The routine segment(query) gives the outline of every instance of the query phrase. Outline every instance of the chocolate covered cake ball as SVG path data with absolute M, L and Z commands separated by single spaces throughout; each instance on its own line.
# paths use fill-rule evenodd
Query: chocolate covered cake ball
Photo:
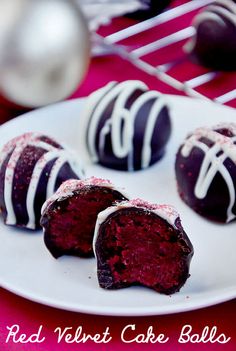
M 211 220 L 224 223 L 234 220 L 236 216 L 236 124 L 225 123 L 212 128 L 206 127 L 196 129 L 185 141 L 180 147 L 177 154 L 175 167 L 178 189 L 180 195 L 184 202 L 199 214 Z
M 57 258 L 63 255 L 70 255 L 86 257 L 93 256 L 93 250 L 92 245 L 95 225 L 98 213 L 117 201 L 122 201 L 127 198 L 120 190 L 116 189 L 110 181 L 93 177 L 85 180 L 69 180 L 63 183 L 54 195 L 46 201 L 42 209 L 42 215 L 41 222 L 44 232 L 44 239 L 46 246 L 53 256 Z
M 178 291 L 184 284 L 189 276 L 189 268 L 191 259 L 193 255 L 193 247 L 182 226 L 178 214 L 172 206 L 164 205 L 154 205 L 138 199 L 121 203 L 111 207 L 105 210 L 98 215 L 94 237 L 94 249 L 97 260 L 97 270 L 98 280 L 101 287 L 107 289 L 115 289 L 127 287 L 133 285 L 142 285 L 153 289 L 158 292 L 166 294 L 171 294 Z
M 236 64 L 236 3 L 231 0 L 216 0 L 215 2 L 202 10 L 195 18 L 193 24 L 196 30 L 196 34 L 186 46 L 186 51 L 190 53 L 192 59 L 197 62 L 207 67 L 217 70 L 236 70 Z
M 72 178 L 80 178 L 84 175 L 80 165 L 75 158 L 73 154 L 64 148 L 55 141 L 47 136 L 37 133 L 26 133 L 11 140 L 4 146 L 0 153 L 0 209 L 6 224 L 31 229 L 35 229 L 39 228 L 39 223 L 41 207 L 47 197 L 51 196 L 63 181 Z
M 158 161 L 163 156 L 167 142 L 170 136 L 171 124 L 168 105 L 164 96 L 156 91 L 150 91 L 144 83 L 140 81 L 125 81 L 120 83 L 114 82 L 110 83 L 103 88 L 95 92 L 88 97 L 86 104 L 86 108 L 84 117 L 87 122 L 86 130 L 87 130 L 86 140 L 87 148 L 93 162 L 96 162 L 106 167 L 121 170 L 126 170 L 131 171 L 146 168 Z
M 140 1 L 143 6 L 143 8 L 130 14 L 130 12 L 128 15 L 129 17 L 133 17 L 139 19 L 146 19 L 157 15 L 163 11 L 171 2 L 171 0 L 140 0 Z

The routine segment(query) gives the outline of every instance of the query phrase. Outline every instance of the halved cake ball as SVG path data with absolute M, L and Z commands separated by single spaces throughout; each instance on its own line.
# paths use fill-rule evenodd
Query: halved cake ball
M 184 284 L 189 276 L 189 269 L 190 263 L 193 253 L 193 247 L 182 226 L 178 214 L 172 206 L 150 204 L 141 200 L 132 200 L 110 207 L 99 214 L 96 226 L 94 240 L 94 249 L 97 260 L 97 268 L 98 280 L 101 287 L 107 289 L 116 289 L 126 287 L 133 285 L 142 285 L 153 289 L 160 293 L 171 294 L 178 291 Z
M 194 17 L 193 25 L 196 30 L 196 34 L 185 47 L 190 54 L 193 60 L 207 67 L 217 70 L 236 70 L 236 45 L 235 41 L 236 33 L 236 3 L 232 0 L 217 0 L 206 7 Z
M 93 256 L 93 250 L 92 245 L 95 225 L 98 213 L 117 201 L 122 201 L 127 198 L 120 190 L 116 189 L 110 181 L 93 177 L 85 180 L 69 180 L 63 183 L 56 193 L 49 199 L 47 200 L 42 209 L 41 225 L 44 231 L 44 239 L 46 246 L 53 256 L 57 258 L 63 255 L 70 255 L 86 257 Z
M 164 95 L 156 91 L 150 91 L 146 85 L 140 81 L 125 81 L 120 83 L 112 82 L 90 95 L 87 99 L 84 118 L 87 122 L 86 131 L 87 129 L 86 142 L 87 148 L 92 161 L 109 168 L 132 171 L 146 168 L 158 161 L 164 154 L 165 148 L 170 136 L 171 128 L 171 124 L 168 104 Z
M 0 210 L 7 225 L 19 226 L 29 229 L 36 229 L 40 227 L 39 223 L 42 205 L 48 197 L 52 195 L 61 184 L 64 181 L 71 178 L 79 178 L 83 177 L 83 171 L 80 164 L 72 153 L 63 147 L 54 140 L 49 137 L 39 133 L 26 133 L 9 141 L 0 152 Z
M 236 216 L 236 124 L 230 123 L 224 123 L 211 128 L 209 127 L 198 128 L 188 137 L 180 147 L 177 153 L 175 167 L 178 191 L 183 201 L 199 214 L 211 220 L 224 223 L 234 220 Z

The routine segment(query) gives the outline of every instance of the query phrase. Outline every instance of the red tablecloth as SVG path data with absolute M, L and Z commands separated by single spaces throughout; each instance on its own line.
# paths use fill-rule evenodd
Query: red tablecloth
M 56 350 L 63 351 L 67 350 L 106 351 L 139 350 L 188 351 L 236 351 L 236 331 L 235 322 L 236 300 L 215 306 L 195 311 L 164 316 L 144 317 L 112 317 L 96 316 L 74 313 L 54 309 L 25 300 L 2 289 L 0 291 L 0 347 L 1 351 L 49 351 Z M 103 333 L 108 326 L 112 340 L 107 343 L 97 344 L 93 342 L 67 344 L 63 341 L 57 344 L 57 334 L 53 331 L 59 327 L 63 328 L 72 327 L 71 331 L 74 335 L 76 329 L 81 326 L 86 334 L 90 334 Z M 186 325 L 191 325 L 193 329 L 192 334 L 197 334 L 202 335 L 204 328 L 217 328 L 217 336 L 223 333 L 232 339 L 227 343 L 223 344 L 207 342 L 182 344 L 178 342 L 182 328 Z M 139 344 L 136 342 L 129 343 L 124 343 L 121 338 L 122 331 L 126 326 L 136 324 L 136 331 L 132 336 L 127 332 L 126 339 L 127 341 L 141 333 L 146 334 L 149 327 L 152 327 L 156 334 L 163 333 L 170 338 L 166 344 L 154 343 L 145 343 Z M 16 324 L 19 326 L 21 333 L 25 333 L 28 337 L 32 334 L 38 333 L 40 326 L 43 326 L 40 335 L 40 339 L 45 338 L 42 343 L 32 343 L 22 344 L 13 342 L 12 337 L 7 344 L 6 341 L 9 330 L 6 327 L 11 327 Z
M 93 316 L 63 311 L 44 306 L 28 301 L 0 288 L 0 351 L 20 351 L 25 350 L 29 351 L 82 350 L 95 351 L 102 350 L 106 351 L 127 350 L 159 350 L 172 351 L 193 350 L 236 351 L 236 300 L 196 311 L 164 316 L 144 317 L 126 317 L 122 318 L 112 317 Z M 175 90 L 135 68 L 129 63 L 115 56 L 93 58 L 87 77 L 81 87 L 71 97 L 84 96 L 111 80 L 140 79 L 146 81 L 151 88 L 155 88 L 167 93 L 177 93 Z M 58 327 L 65 328 L 70 326 L 73 334 L 78 327 L 82 327 L 83 331 L 87 334 L 103 333 L 108 327 L 112 338 L 108 343 L 97 344 L 91 341 L 84 343 L 75 343 L 68 344 L 63 341 L 58 344 L 54 330 Z M 153 327 L 156 334 L 163 333 L 170 338 L 166 343 L 124 343 L 121 338 L 122 329 L 131 324 L 136 324 L 136 335 L 140 333 L 146 334 L 149 327 Z M 212 341 L 196 343 L 178 343 L 181 330 L 185 325 L 191 325 L 193 329 L 192 334 L 198 333 L 200 337 L 206 328 L 216 333 Z M 18 108 L 9 108 L 7 103 L 2 101 L 0 112 L 1 123 L 19 112 Z M 42 343 L 23 343 L 17 342 L 20 333 L 25 333 L 28 339 L 31 335 L 40 332 L 39 338 Z M 221 83 L 215 81 L 215 90 L 219 91 L 227 81 L 227 90 L 235 88 L 235 79 L 230 79 L 229 74 Z M 15 340 L 10 335 L 8 340 L 9 328 L 14 326 L 18 324 L 20 331 Z M 124 19 L 114 22 L 113 31 L 116 26 L 131 24 L 132 20 Z M 215 339 L 223 333 L 226 338 L 232 338 L 225 344 L 218 343 Z M 188 72 L 200 69 L 188 63 Z M 135 43 L 140 42 L 144 38 L 138 37 Z M 179 72 L 173 72 L 177 76 L 181 74 L 181 67 Z M 101 33 L 111 30 L 111 26 L 107 30 L 102 29 Z M 202 87 L 207 93 L 211 88 Z M 154 33 L 149 33 L 149 40 Z M 176 3 L 183 3 L 186 1 L 176 1 Z M 218 340 L 224 340 L 222 335 Z M 163 29 L 163 36 L 167 29 Z M 234 102 L 229 103 L 234 106 Z

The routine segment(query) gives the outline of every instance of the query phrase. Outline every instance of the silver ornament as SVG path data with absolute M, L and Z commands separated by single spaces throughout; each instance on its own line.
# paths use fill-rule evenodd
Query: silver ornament
M 65 98 L 73 92 L 82 80 L 88 67 L 90 52 L 90 42 L 88 26 L 75 0 L 0 0 L 0 89 L 2 94 L 15 103 L 28 107 L 35 107 L 45 105 Z

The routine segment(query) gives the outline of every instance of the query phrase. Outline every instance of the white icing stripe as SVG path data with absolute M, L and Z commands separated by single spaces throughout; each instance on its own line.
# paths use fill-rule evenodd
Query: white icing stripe
M 224 21 L 218 14 L 211 12 L 205 11 L 196 16 L 193 22 L 193 24 L 197 31 L 201 23 L 202 23 L 209 20 L 210 22 L 211 20 L 216 22 L 223 27 L 227 26 L 226 25 Z M 195 38 L 194 36 L 193 39 Z
M 150 100 L 159 98 L 160 94 L 156 91 L 148 91 L 138 97 L 135 102 L 131 107 L 130 112 L 130 119 L 129 117 L 130 125 L 130 133 L 128 137 L 127 135 L 126 137 L 130 139 L 130 148 L 128 151 L 128 170 L 131 171 L 134 169 L 134 154 L 133 143 L 132 143 L 134 136 L 134 127 L 135 119 L 143 105 L 150 101 Z M 145 162 L 141 161 L 141 168 Z M 142 147 L 142 152 L 145 152 L 144 147 Z M 147 120 L 147 124 L 150 117 L 150 115 Z M 115 132 L 119 133 L 119 130 Z M 147 162 L 148 166 L 149 162 Z
M 234 25 L 236 26 L 236 4 L 232 1 L 217 0 L 214 4 L 210 5 L 196 16 L 193 25 L 196 27 L 205 20 L 212 19 L 216 20 L 219 24 L 226 24 L 223 20 L 224 17 Z
M 126 157 L 130 149 L 131 139 L 133 136 L 133 130 L 132 126 L 134 122 L 134 116 L 132 116 L 132 112 L 128 110 L 125 106 L 128 100 L 135 90 L 139 89 L 146 90 L 146 86 L 144 86 L 142 82 L 135 82 L 135 84 L 128 82 L 124 82 L 124 84 L 122 83 L 117 86 L 117 91 L 114 93 L 117 98 L 115 102 L 112 114 L 110 119 L 111 125 L 111 134 L 112 148 L 114 153 L 116 157 L 121 158 Z M 124 123 L 123 130 L 123 134 L 121 133 L 122 127 L 122 122 Z M 133 105 L 135 106 L 136 100 Z
M 6 158 L 14 149 L 16 144 L 13 142 L 18 139 L 19 139 L 19 137 L 12 140 L 12 141 L 5 145 L 1 151 L 0 156 L 0 170 L 2 166 L 2 165 Z M 27 143 L 26 141 L 24 141 L 20 142 L 18 146 L 22 146 L 23 149 L 28 143 L 28 141 L 34 140 L 35 138 L 40 137 L 40 135 L 36 133 L 30 133 L 31 135 L 30 139 L 27 139 Z
M 47 193 L 46 198 L 48 198 L 53 195 L 57 178 L 60 171 L 60 170 L 65 163 L 68 162 L 66 155 L 63 157 L 61 153 L 60 157 L 55 162 L 50 172 L 50 175 L 48 180 L 47 189 Z
M 26 199 L 26 208 L 29 219 L 26 228 L 35 229 L 35 223 L 34 202 L 40 177 L 46 165 L 54 159 L 57 159 L 50 172 L 47 187 L 47 196 L 53 194 L 58 174 L 62 166 L 67 162 L 76 174 L 80 177 L 83 173 L 81 168 L 76 166 L 72 156 L 67 150 L 58 148 L 38 139 L 43 135 L 35 133 L 30 133 L 21 139 L 21 137 L 15 139 L 4 147 L 1 152 L 0 165 L 0 170 L 6 158 L 11 153 L 12 153 L 8 161 L 6 168 L 4 182 L 4 200 L 7 214 L 6 219 L 6 224 L 12 225 L 16 225 L 16 217 L 12 201 L 13 182 L 15 174 L 15 170 L 18 162 L 25 148 L 31 146 L 38 148 L 42 148 L 45 152 L 35 164 L 28 187 Z
M 126 112 L 126 118 L 124 118 L 123 131 L 123 135 L 121 132 L 121 121 L 118 125 L 116 122 L 119 118 L 121 119 L 122 117 L 118 112 L 117 115 L 115 110 L 111 117 L 111 118 L 107 120 L 105 125 L 102 129 L 100 135 L 99 151 L 101 155 L 104 151 L 105 140 L 106 134 L 112 133 L 113 136 L 112 141 L 114 155 L 117 157 L 124 157 L 128 156 L 128 170 L 132 171 L 134 167 L 133 165 L 134 161 L 133 149 L 134 127 L 135 119 L 143 105 L 152 99 L 159 98 L 160 94 L 155 91 L 148 91 L 144 94 L 140 95 L 132 105 L 129 111 L 127 110 L 122 110 Z M 123 145 L 123 150 L 119 150 L 118 146 L 119 147 L 118 143 L 114 145 L 113 143 L 116 138 L 120 138 L 120 144 L 122 140 L 128 145 Z M 148 159 L 146 163 L 142 161 L 142 164 L 148 165 L 151 159 Z M 153 111 L 157 119 L 159 111 Z M 144 145 L 148 148 L 149 148 L 149 145 Z M 118 105 L 118 99 L 116 103 Z M 151 117 L 150 115 L 148 121 Z M 144 152 L 147 150 L 143 150 Z
M 29 219 L 27 226 L 28 228 L 35 229 L 35 222 L 34 203 L 37 187 L 38 187 L 40 178 L 43 171 L 47 164 L 54 159 L 58 158 L 62 156 L 62 160 L 64 164 L 65 160 L 65 156 L 62 155 L 66 155 L 65 154 L 65 150 L 59 149 L 54 148 L 54 150 L 50 152 L 45 153 L 37 162 L 34 168 L 29 185 L 27 193 L 26 202 L 26 206 Z M 54 173 L 55 180 L 55 182 L 57 177 L 58 173 Z M 52 185 L 49 181 L 47 187 Z M 51 171 L 50 173 L 50 178 L 51 176 Z M 48 193 L 48 189 L 47 188 L 47 193 Z M 54 191 L 52 191 L 51 196 L 53 192 Z M 56 170 L 59 171 L 59 169 Z M 60 163 L 60 158 L 59 161 Z
M 97 110 L 93 112 L 92 117 L 89 122 L 88 137 L 88 147 L 90 151 L 91 157 L 94 162 L 98 161 L 95 144 L 95 137 L 97 129 L 97 125 L 103 112 L 103 109 L 107 108 L 105 104 L 104 107 L 101 103 L 108 94 L 108 92 L 111 88 L 111 87 L 115 86 L 115 83 L 113 84 L 110 83 L 107 87 L 107 89 L 103 88 L 102 89 L 102 94 L 97 94 L 101 92 L 99 91 L 94 93 L 89 97 L 87 105 L 93 109 L 94 108 L 94 104 L 97 104 L 98 100 L 102 99 L 101 100 L 96 109 Z M 90 108 L 87 112 L 89 116 L 89 114 Z
M 137 116 L 140 109 L 151 99 L 158 99 L 153 104 L 150 114 L 147 119 L 146 127 L 144 131 L 144 136 L 143 145 L 141 153 L 141 167 L 143 168 L 149 166 L 151 159 L 151 144 L 152 136 L 159 113 L 166 103 L 161 94 L 155 91 L 149 91 L 146 85 L 139 81 L 126 81 L 115 85 L 101 97 L 91 117 L 88 129 L 88 145 L 91 157 L 94 162 L 97 162 L 99 158 L 98 152 L 101 156 L 104 152 L 106 137 L 109 133 L 111 137 L 112 151 L 115 157 L 120 158 L 128 157 L 128 170 L 133 170 L 134 166 L 133 144 L 135 119 Z M 105 122 L 99 133 L 99 151 L 96 150 L 96 134 L 98 130 L 98 125 L 109 104 L 114 100 L 113 110 L 110 117 Z M 129 109 L 125 107 L 130 97 L 137 90 L 143 91 L 143 94 L 137 97 Z M 88 105 L 92 102 L 89 98 Z
M 5 177 L 4 182 L 4 200 L 6 208 L 7 214 L 6 220 L 6 224 L 13 225 L 17 224 L 16 223 L 16 218 L 13 206 L 12 199 L 13 180 L 14 180 L 15 169 L 24 149 L 28 146 L 37 146 L 37 144 L 34 139 L 39 137 L 39 135 L 35 134 L 33 134 L 31 138 L 27 141 L 24 141 L 15 147 L 9 160 L 6 169 Z M 34 212 L 32 208 L 28 213 L 29 217 L 32 212 Z M 43 143 L 43 145 L 47 145 L 47 149 L 52 148 L 48 146 L 48 144 Z M 6 150 L 6 154 L 10 154 L 8 153 L 10 152 Z M 29 209 L 27 206 L 27 211 L 29 211 Z M 41 145 L 42 148 L 42 144 Z
M 113 89 L 112 89 L 105 94 L 96 107 L 96 109 L 93 114 L 90 121 L 88 133 L 88 144 L 93 162 L 98 162 L 98 157 L 96 149 L 95 140 L 96 140 L 95 136 L 97 131 L 97 127 L 100 120 L 104 112 L 111 102 L 118 97 L 118 101 L 116 101 L 111 117 L 116 126 L 120 126 L 123 118 L 127 118 L 127 113 L 124 107 L 127 101 L 130 96 L 136 89 L 147 90 L 147 86 L 140 81 L 127 81 L 114 85 Z M 120 154 L 126 153 L 127 145 L 123 145 L 123 151 L 122 148 L 122 142 L 118 136 L 116 136 L 113 129 L 112 135 L 112 139 L 113 151 L 119 155 Z M 105 130 L 107 130 L 108 121 L 105 126 Z M 128 144 L 128 142 L 123 138 L 123 142 Z M 90 102 L 88 100 L 88 105 Z M 104 133 L 104 131 L 101 132 Z
M 213 12 L 217 14 L 222 15 L 222 17 L 224 17 L 228 18 L 228 19 L 233 21 L 233 23 L 235 23 L 235 19 L 234 17 L 236 13 L 235 8 L 236 10 L 236 7 L 234 3 L 235 9 L 231 8 L 228 6 L 222 6 L 219 4 L 213 4 L 209 6 L 208 6 L 206 10 L 206 12 Z
M 72 152 L 71 154 L 66 150 L 61 150 L 60 154 L 54 164 L 50 172 L 50 174 L 47 187 L 47 198 L 51 197 L 55 192 L 55 189 L 56 181 L 62 167 L 67 163 L 68 163 L 70 167 L 73 171 L 73 172 L 78 175 L 81 179 L 83 175 L 83 171 L 81 167 L 76 163 L 75 162 L 75 158 L 72 157 Z
M 38 148 L 42 148 L 43 150 L 50 151 L 57 150 L 59 149 L 55 147 L 50 144 L 47 143 L 43 141 L 38 140 L 40 141 L 36 141 L 28 142 L 26 146 L 32 146 Z
M 231 137 L 227 137 L 213 130 L 206 128 L 200 128 L 195 131 L 195 132 L 187 141 L 183 147 L 182 150 L 182 154 L 188 156 L 192 149 L 193 145 L 196 141 L 200 142 L 199 139 L 202 138 L 206 138 L 208 139 L 219 146 L 222 151 L 230 158 L 235 162 L 236 147 L 235 143 L 236 139 L 236 135 Z M 225 128 L 225 126 L 217 126 L 217 129 L 221 129 Z M 236 134 L 236 131 L 234 132 L 231 128 L 232 134 Z
M 19 138 L 15 138 L 1 150 L 0 166 L 0 170 L 6 158 L 11 154 L 10 158 L 9 158 L 5 173 L 4 182 L 4 200 L 7 212 L 6 223 L 12 225 L 16 224 L 16 219 L 14 210 L 12 202 L 12 191 L 15 168 L 20 157 L 23 149 L 27 146 L 27 141 L 23 140 L 15 147 L 14 141 Z M 33 140 L 40 135 L 36 133 L 31 133 L 29 138 L 26 140 Z
M 15 148 L 8 162 L 8 163 L 5 174 L 4 185 L 4 200 L 6 208 L 7 213 L 6 224 L 16 224 L 16 219 L 12 201 L 12 192 L 14 175 L 15 169 L 18 161 L 21 155 L 22 146 Z
M 226 8 L 230 11 L 236 14 L 236 5 L 234 1 L 234 0 L 233 1 L 225 0 L 214 0 L 216 1 L 212 4 L 208 6 L 215 6 L 213 5 L 218 6 L 216 5 L 221 6 L 222 6 Z
M 229 204 L 227 210 L 227 222 L 233 220 L 236 216 L 232 211 L 235 201 L 235 190 L 232 178 L 228 170 L 223 163 L 227 158 L 231 159 L 236 164 L 236 145 L 234 144 L 236 141 L 236 136 L 232 137 L 227 137 L 207 128 L 198 128 L 195 132 L 186 142 L 181 151 L 182 157 L 188 157 L 193 148 L 196 147 L 200 148 L 205 154 L 195 186 L 194 193 L 197 198 L 201 199 L 205 198 L 212 182 L 218 171 L 222 176 L 229 191 Z M 209 147 L 198 139 L 206 138 L 215 144 L 211 147 Z M 236 135 L 236 129 L 232 124 L 230 130 Z M 225 128 L 227 126 L 222 124 L 221 128 Z
M 146 168 L 150 164 L 152 155 L 151 144 L 153 133 L 155 128 L 156 122 L 162 109 L 163 109 L 166 104 L 166 103 L 164 99 L 159 97 L 158 100 L 156 100 L 151 109 L 148 120 L 144 136 L 144 139 L 142 153 L 142 168 Z

